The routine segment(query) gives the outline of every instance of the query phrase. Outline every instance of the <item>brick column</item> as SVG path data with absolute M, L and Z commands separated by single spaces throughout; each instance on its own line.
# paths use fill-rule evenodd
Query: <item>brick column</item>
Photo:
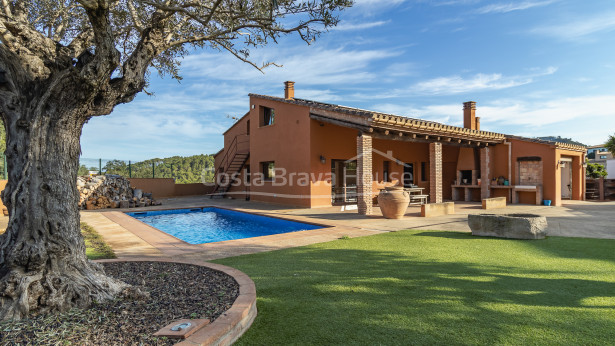
M 357 138 L 357 183 L 358 213 L 362 215 L 372 215 L 373 200 L 372 202 L 373 195 L 372 191 L 373 187 L 372 158 L 372 138 L 370 135 L 362 133 Z
M 490 156 L 489 158 L 490 151 L 488 147 L 480 148 L 480 161 L 481 183 L 481 199 L 488 198 L 490 197 L 490 193 L 489 186 L 491 176 L 490 175 L 490 171 L 489 166 L 490 162 Z
M 443 172 L 442 163 L 442 143 L 429 143 L 430 165 L 430 203 L 443 203 L 442 192 L 442 176 Z

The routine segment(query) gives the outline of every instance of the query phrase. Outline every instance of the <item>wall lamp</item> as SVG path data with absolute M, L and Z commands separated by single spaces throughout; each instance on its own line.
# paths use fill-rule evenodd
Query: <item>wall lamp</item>
M 326 162 L 326 158 L 322 155 L 320 155 L 320 162 L 323 164 L 327 163 Z

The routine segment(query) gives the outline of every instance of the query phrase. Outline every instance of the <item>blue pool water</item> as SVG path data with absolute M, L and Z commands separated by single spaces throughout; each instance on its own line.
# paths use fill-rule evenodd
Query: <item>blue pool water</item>
M 130 212 L 126 214 L 191 244 L 198 244 L 254 237 L 322 228 L 322 226 L 308 224 L 230 210 L 215 208 L 197 208 L 193 209 L 183 209 L 140 212 Z

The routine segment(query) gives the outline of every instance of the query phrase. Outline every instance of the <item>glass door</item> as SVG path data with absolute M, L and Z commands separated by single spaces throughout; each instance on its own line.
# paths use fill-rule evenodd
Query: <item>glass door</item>
M 357 203 L 357 162 L 354 160 L 350 161 L 344 160 L 331 160 L 332 186 L 332 204 L 336 205 L 353 203 Z

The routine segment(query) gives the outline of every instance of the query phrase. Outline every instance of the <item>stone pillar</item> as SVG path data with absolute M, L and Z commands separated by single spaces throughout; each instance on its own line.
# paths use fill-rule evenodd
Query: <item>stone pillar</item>
M 362 215 L 372 215 L 373 199 L 373 182 L 372 159 L 372 137 L 362 132 L 357 138 L 357 187 L 358 209 L 358 213 Z
M 481 183 L 481 199 L 488 198 L 490 197 L 490 193 L 489 186 L 491 176 L 490 175 L 490 167 L 489 169 L 490 161 L 490 152 L 489 147 L 485 147 L 480 149 L 480 161 Z
M 433 142 L 429 144 L 430 163 L 430 203 L 443 203 L 442 192 L 442 179 L 443 170 L 442 165 L 442 143 Z

